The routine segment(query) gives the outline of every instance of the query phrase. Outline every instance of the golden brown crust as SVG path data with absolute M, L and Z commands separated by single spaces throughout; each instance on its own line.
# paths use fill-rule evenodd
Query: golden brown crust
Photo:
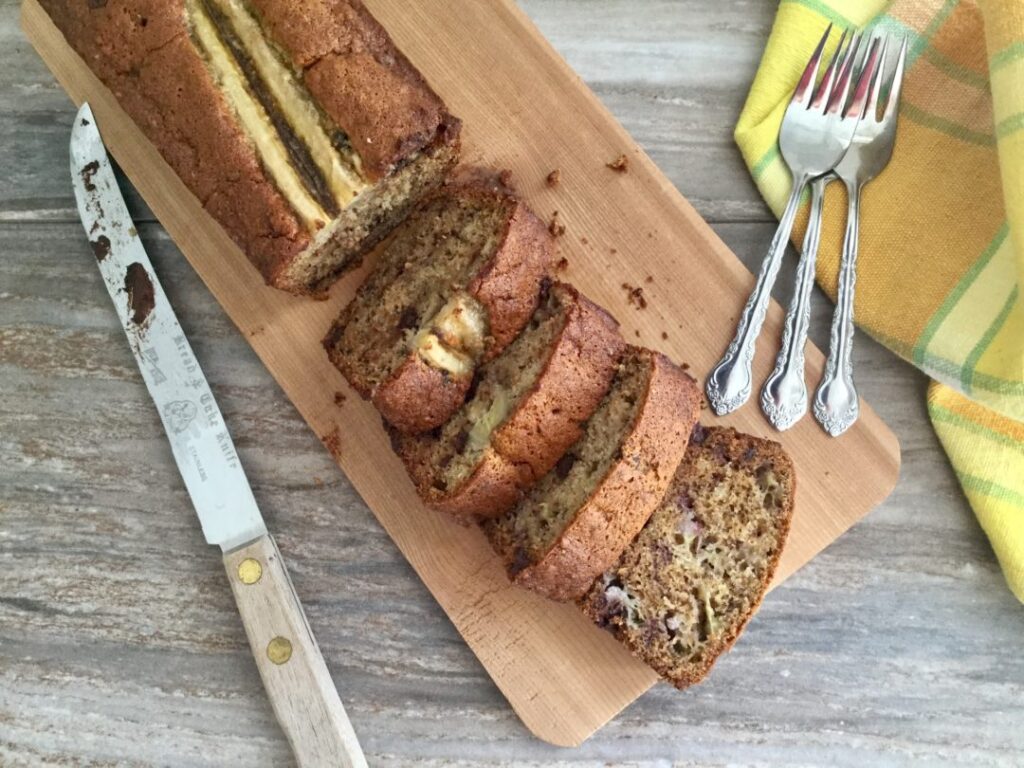
M 618 323 L 605 311 L 567 284 L 557 283 L 550 288 L 564 293 L 563 303 L 567 306 L 565 323 L 552 346 L 552 351 L 536 381 L 519 402 L 517 408 L 491 435 L 491 440 L 475 470 L 455 489 L 444 491 L 434 485 L 433 468 L 426 466 L 417 444 L 432 438 L 412 438 L 398 442 L 398 452 L 408 468 L 421 496 L 428 505 L 461 518 L 485 519 L 503 514 L 514 504 L 520 494 L 550 470 L 564 453 L 582 435 L 583 425 L 597 407 L 610 386 L 625 345 L 618 331 Z
M 652 667 L 665 679 L 679 689 L 701 682 L 721 655 L 730 649 L 762 602 L 775 573 L 791 524 L 796 492 L 796 476 L 792 461 L 778 443 L 744 434 L 730 428 L 705 428 L 698 424 L 694 428 L 686 456 L 680 465 L 666 498 L 687 487 L 691 457 L 706 450 L 722 461 L 744 466 L 756 461 L 758 465 L 769 464 L 788 482 L 788 493 L 783 496 L 784 505 L 778 512 L 778 542 L 758 583 L 757 593 L 749 596 L 750 608 L 739 622 L 735 623 L 703 652 L 700 665 L 694 668 L 674 669 L 649 652 L 626 629 L 620 616 L 609 619 L 605 611 L 603 584 L 598 580 L 580 602 L 581 609 L 589 618 L 610 631 L 638 658 Z
M 320 246 L 275 185 L 190 38 L 184 0 L 41 0 L 42 6 L 84 61 L 114 94 L 120 104 L 208 212 L 224 228 L 271 285 L 298 294 L 321 294 L 341 272 L 359 265 L 360 256 L 381 239 L 405 211 L 405 206 L 352 205 L 338 241 Z M 322 87 L 306 82 L 314 96 L 351 112 L 345 126 L 371 180 L 379 180 L 417 153 L 431 156 L 422 181 L 402 184 L 425 191 L 435 186 L 458 157 L 460 124 L 358 1 L 319 0 L 298 5 L 284 0 L 259 0 L 267 14 L 293 18 L 298 36 L 315 30 L 315 25 L 298 29 L 300 19 L 329 17 L 333 38 L 323 32 L 308 39 L 337 49 L 317 64 Z M 302 276 L 306 258 L 313 248 L 337 266 L 310 284 Z M 338 28 L 352 18 L 342 49 Z
M 512 191 L 496 184 L 492 178 L 475 177 L 457 184 L 448 185 L 422 204 L 421 209 L 436 203 L 438 196 L 474 197 L 508 209 L 495 255 L 466 283 L 465 290 L 481 304 L 487 318 L 488 333 L 482 361 L 492 359 L 511 343 L 536 310 L 541 284 L 549 268 L 553 247 L 544 225 Z M 428 431 L 446 422 L 463 402 L 472 380 L 472 373 L 456 376 L 430 365 L 412 350 L 404 363 L 373 391 L 372 400 L 385 420 L 400 431 L 412 434 Z
M 115 96 L 185 184 L 270 281 L 282 266 L 308 247 L 310 237 L 265 172 L 249 141 L 243 134 L 186 33 L 182 0 L 109 0 L 103 5 L 72 0 L 42 0 L 41 4 L 75 50 Z
M 415 352 L 410 352 L 400 366 L 372 392 L 371 399 L 385 421 L 400 432 L 414 434 L 430 431 L 444 423 L 461 405 L 472 382 L 472 376 L 456 376 L 433 366 Z
M 415 67 L 393 43 L 389 35 L 359 0 L 318 0 L 299 3 L 282 0 L 249 0 L 272 39 L 289 57 L 295 70 L 301 72 L 305 85 L 336 124 L 344 130 L 370 178 L 381 178 L 407 157 L 441 141 L 450 141 L 459 134 L 459 124 Z
M 643 404 L 630 431 L 621 444 L 622 458 L 615 462 L 571 521 L 540 559 L 526 566 L 508 561 L 512 581 L 555 600 L 568 601 L 581 597 L 601 574 L 615 563 L 646 522 L 663 497 L 685 452 L 690 434 L 699 412 L 701 395 L 695 381 L 663 355 L 642 349 L 651 371 Z

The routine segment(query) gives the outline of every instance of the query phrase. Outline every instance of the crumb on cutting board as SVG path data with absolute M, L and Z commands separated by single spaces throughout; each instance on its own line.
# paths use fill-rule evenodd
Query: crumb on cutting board
M 662 330 L 661 335 L 662 340 L 667 340 L 669 337 L 668 333 Z
M 566 231 L 566 226 L 560 222 L 558 210 L 553 212 L 548 228 L 549 233 L 554 237 L 560 237 L 564 235 Z
M 624 154 L 620 154 L 613 162 L 606 163 L 606 167 L 618 173 L 626 173 L 629 168 L 629 158 Z
M 643 288 L 637 286 L 633 286 L 624 282 L 621 287 L 626 291 L 629 304 L 640 309 L 647 309 L 647 301 L 644 295 Z
M 645 283 L 646 283 L 650 284 L 654 282 L 654 280 L 653 276 L 649 275 L 645 278 Z
M 344 393 L 340 391 L 336 391 L 334 394 L 334 401 L 335 405 L 339 407 L 343 405 L 346 400 L 346 397 Z
M 333 458 L 337 461 L 341 460 L 342 452 L 341 437 L 339 427 L 335 426 L 330 432 L 320 438 L 331 454 Z
M 556 262 L 555 267 L 556 271 L 564 271 L 569 268 L 569 263 L 568 259 L 563 256 Z
M 560 169 L 556 168 L 549 173 L 546 178 L 546 186 L 553 188 L 558 186 L 560 182 L 561 178 L 561 173 Z
M 589 244 L 589 240 L 586 236 L 582 236 L 580 239 L 581 244 L 585 245 Z

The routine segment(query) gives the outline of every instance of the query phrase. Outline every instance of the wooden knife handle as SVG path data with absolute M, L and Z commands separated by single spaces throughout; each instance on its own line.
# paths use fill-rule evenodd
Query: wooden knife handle
M 225 555 L 224 562 L 255 660 L 276 716 L 290 744 L 299 766 L 306 768 L 325 766 L 348 768 L 358 768 L 368 765 L 308 623 L 276 544 L 268 534 L 250 544 Z

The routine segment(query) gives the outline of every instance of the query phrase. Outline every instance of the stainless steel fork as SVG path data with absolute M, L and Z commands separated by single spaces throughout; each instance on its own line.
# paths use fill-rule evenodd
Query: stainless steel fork
M 839 436 L 857 420 L 859 413 L 859 401 L 853 378 L 852 347 L 854 332 L 854 292 L 859 241 L 859 214 L 862 189 L 886 167 L 892 155 L 898 119 L 898 111 L 908 43 L 903 38 L 889 87 L 885 110 L 878 118 L 878 105 L 888 39 L 883 37 L 880 65 L 867 103 L 848 152 L 834 170 L 834 174 L 846 185 L 848 196 L 847 222 L 838 285 L 837 305 L 831 327 L 830 348 L 823 377 L 816 392 L 813 409 L 816 419 L 831 436 Z
M 827 184 L 838 178 L 835 170 L 811 182 L 812 199 L 808 226 L 797 271 L 796 287 L 785 321 L 783 339 L 774 370 L 765 383 L 761 393 L 762 409 L 771 423 L 779 430 L 785 430 L 801 419 L 807 410 L 807 391 L 804 372 L 804 352 L 808 334 L 811 294 L 815 277 L 815 265 L 820 233 L 824 192 Z M 858 80 L 858 89 L 846 111 L 860 118 L 851 146 L 837 168 L 844 168 L 855 159 L 856 153 L 852 148 L 859 145 L 860 137 L 876 131 L 877 122 L 875 117 L 884 68 L 888 40 L 881 36 L 865 47 L 856 68 L 861 74 Z
M 831 170 L 842 158 L 851 143 L 858 120 L 844 109 L 850 89 L 854 60 L 860 37 L 854 36 L 844 50 L 845 31 L 820 85 L 816 88 L 817 75 L 823 52 L 832 29 L 830 25 L 815 50 L 804 72 L 783 118 L 779 139 L 780 151 L 793 176 L 792 191 L 767 255 L 763 262 L 754 288 L 740 316 L 735 336 L 724 355 L 707 379 L 706 390 L 710 405 L 717 414 L 723 415 L 736 409 L 749 398 L 752 386 L 752 363 L 757 339 L 764 321 L 771 293 L 792 228 L 802 192 L 810 180 Z

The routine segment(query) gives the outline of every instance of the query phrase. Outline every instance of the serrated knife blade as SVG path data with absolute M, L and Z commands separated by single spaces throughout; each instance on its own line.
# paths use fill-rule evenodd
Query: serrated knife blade
M 70 145 L 70 168 L 78 209 L 101 273 L 147 387 L 157 407 L 175 459 L 201 523 L 206 541 L 224 550 L 223 561 L 256 664 L 271 703 L 300 768 L 330 766 L 365 768 L 367 763 L 273 538 L 269 535 L 214 396 L 155 273 L 124 202 L 90 105 L 84 103 L 75 118 Z
M 75 119 L 70 146 L 71 173 L 78 210 L 106 286 L 150 394 L 157 407 L 179 469 L 197 513 L 207 542 L 229 551 L 265 535 L 267 530 L 217 403 L 187 339 L 162 288 L 130 216 L 89 105 L 85 103 Z

